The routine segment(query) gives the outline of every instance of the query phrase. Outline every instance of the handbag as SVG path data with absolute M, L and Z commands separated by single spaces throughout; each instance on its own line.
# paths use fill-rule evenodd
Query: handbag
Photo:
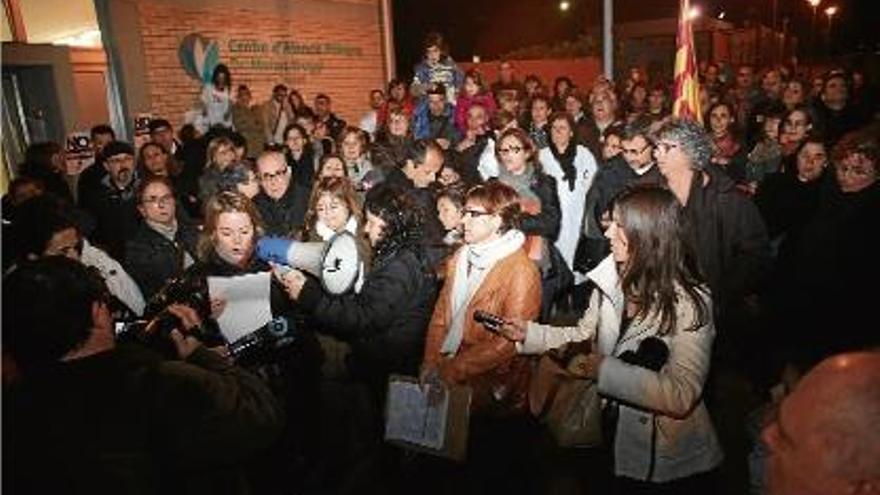
M 596 381 L 578 377 L 570 371 L 577 367 L 586 354 L 576 348 L 584 346 L 584 342 L 571 344 L 562 349 L 546 353 L 539 361 L 531 383 L 529 399 L 531 412 L 543 423 L 559 447 L 594 447 L 602 444 L 602 416 L 601 402 Z

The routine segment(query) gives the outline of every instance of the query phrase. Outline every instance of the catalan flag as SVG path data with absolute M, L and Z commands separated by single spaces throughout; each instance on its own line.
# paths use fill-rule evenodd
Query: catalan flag
M 691 22 L 691 12 L 689 0 L 680 0 L 680 9 L 678 21 L 678 28 L 676 42 L 676 52 L 674 70 L 674 100 L 672 112 L 674 117 L 690 119 L 702 123 L 702 114 L 699 97 L 699 85 Z

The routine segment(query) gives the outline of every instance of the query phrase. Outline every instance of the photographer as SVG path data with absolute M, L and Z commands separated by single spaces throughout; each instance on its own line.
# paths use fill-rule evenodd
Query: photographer
M 256 378 L 207 349 L 188 333 L 202 323 L 194 310 L 177 304 L 167 309 L 183 323 L 168 333 L 179 359 L 167 360 L 138 344 L 117 344 L 114 338 L 113 323 L 106 304 L 108 292 L 100 277 L 79 262 L 57 255 L 22 264 L 3 280 L 3 343 L 23 374 L 20 382 L 4 392 L 4 488 L 11 493 L 243 493 L 248 491 L 240 466 L 275 439 L 283 423 L 283 415 L 268 389 Z

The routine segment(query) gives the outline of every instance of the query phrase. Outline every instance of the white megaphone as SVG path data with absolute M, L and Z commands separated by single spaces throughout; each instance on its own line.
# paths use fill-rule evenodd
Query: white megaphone
M 260 259 L 290 266 L 307 272 L 318 277 L 326 291 L 332 294 L 342 294 L 351 290 L 360 275 L 361 263 L 356 239 L 351 233 L 345 231 L 335 234 L 328 242 L 301 242 L 285 238 L 271 237 L 261 238 L 257 244 L 257 255 Z

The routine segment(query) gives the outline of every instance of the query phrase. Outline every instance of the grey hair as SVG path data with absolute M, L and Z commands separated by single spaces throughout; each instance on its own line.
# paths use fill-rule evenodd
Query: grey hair
M 664 123 L 656 133 L 656 140 L 669 140 L 678 144 L 683 153 L 691 159 L 691 168 L 695 170 L 704 170 L 712 156 L 712 145 L 709 136 L 703 127 L 695 121 L 675 118 Z

